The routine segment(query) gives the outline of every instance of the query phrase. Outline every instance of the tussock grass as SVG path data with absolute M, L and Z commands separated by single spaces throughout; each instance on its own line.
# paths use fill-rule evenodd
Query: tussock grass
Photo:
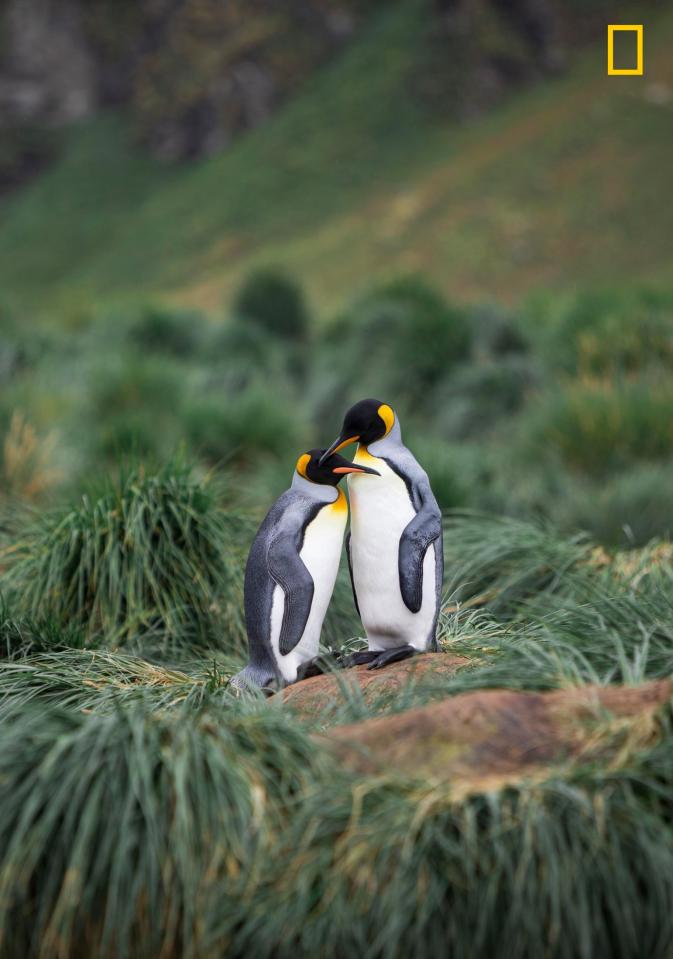
M 333 781 L 316 790 L 294 818 L 272 867 L 232 914 L 221 912 L 216 928 L 222 940 L 234 934 L 233 955 L 251 951 L 261 957 L 300 955 L 389 957 L 455 955 L 533 959 L 542 955 L 566 959 L 661 957 L 670 954 L 673 932 L 670 907 L 673 842 L 669 827 L 673 774 L 670 749 L 661 742 L 646 752 L 629 756 L 620 769 L 580 768 L 567 778 L 452 802 L 448 790 L 424 783 L 384 779 L 336 789 Z
M 335 765 L 325 747 L 318 749 L 310 734 L 335 724 L 362 720 L 475 689 L 500 687 L 538 690 L 590 683 L 630 683 L 673 674 L 673 609 L 669 546 L 657 543 L 635 554 L 609 554 L 581 538 L 564 538 L 545 525 L 456 513 L 447 519 L 447 569 L 452 587 L 439 624 L 442 649 L 467 656 L 470 662 L 450 678 L 427 674 L 395 695 L 367 701 L 355 693 L 337 708 L 300 721 L 278 700 L 236 696 L 228 686 L 229 660 L 194 650 L 180 668 L 105 649 L 26 650 L 0 666 L 0 804 L 0 955 L 9 959 L 149 959 L 159 956 L 216 959 L 224 955 L 265 957 L 365 955 L 374 959 L 452 955 L 513 959 L 589 959 L 666 958 L 673 946 L 672 719 L 670 706 L 633 735 L 608 720 L 595 726 L 590 753 L 549 773 L 547 781 L 525 782 L 487 794 L 402 776 L 392 768 L 384 775 L 356 777 Z
M 582 535 L 562 537 L 547 524 L 469 512 L 457 512 L 447 515 L 444 534 L 446 580 L 449 594 L 456 602 L 477 606 L 488 602 L 490 607 L 501 612 L 530 594 L 542 590 L 554 592 L 560 587 L 567 572 L 589 557 L 592 546 Z
M 244 868 L 247 882 L 254 881 L 255 870 L 246 867 L 268 861 L 272 839 L 280 831 L 281 815 L 318 761 L 305 736 L 288 725 L 281 711 L 250 707 L 225 714 L 190 710 L 166 714 L 140 704 L 90 716 L 54 708 L 46 710 L 29 705 L 2 721 L 3 750 L 0 759 L 0 799 L 4 811 L 0 831 L 0 952 L 6 957 L 55 957 L 209 955 L 200 949 L 208 907 L 225 908 L 240 885 Z
M 491 687 L 546 689 L 590 683 L 636 683 L 673 674 L 673 566 L 669 544 L 655 542 L 643 550 L 609 553 L 581 536 L 564 537 L 547 524 L 475 514 L 456 513 L 447 518 L 445 541 L 449 601 L 445 604 L 440 621 L 440 642 L 444 649 L 469 656 L 474 667 L 461 670 L 447 685 L 451 691 Z
M 284 711 L 267 703 L 233 699 L 228 708 L 195 709 L 187 702 L 170 711 L 145 698 L 92 714 L 28 703 L 0 716 L 4 748 L 0 757 L 0 951 L 8 957 L 230 956 L 433 956 L 437 955 L 593 957 L 667 956 L 673 936 L 670 908 L 673 844 L 669 827 L 673 789 L 669 713 L 666 709 L 648 745 L 635 738 L 609 764 L 572 767 L 546 781 L 453 800 L 450 787 L 388 775 L 358 780 L 339 770 Z
M 37 700 L 73 710 L 89 712 L 117 706 L 121 702 L 142 697 L 156 708 L 168 708 L 184 702 L 197 687 L 215 688 L 214 672 L 203 664 L 192 673 L 150 662 L 139 657 L 102 650 L 69 650 L 49 653 L 37 653 L 0 664 L 0 709 L 7 712 L 21 708 L 25 703 Z M 226 680 L 223 676 L 217 685 L 223 685 Z
M 3 659 L 10 660 L 21 658 L 33 653 L 79 648 L 84 645 L 83 635 L 77 628 L 63 628 L 53 620 L 37 620 L 26 617 L 16 617 L 6 602 L 0 596 L 0 663 Z
M 104 637 L 107 644 L 123 643 L 145 632 L 160 633 L 172 644 L 215 645 L 230 652 L 243 646 L 245 634 L 242 619 L 242 574 L 240 534 L 242 521 L 221 509 L 212 485 L 197 482 L 188 466 L 175 461 L 152 475 L 137 467 L 126 472 L 115 487 L 109 486 L 97 499 L 86 495 L 76 507 L 47 514 L 7 551 L 7 582 L 19 612 L 81 627 L 89 641 Z

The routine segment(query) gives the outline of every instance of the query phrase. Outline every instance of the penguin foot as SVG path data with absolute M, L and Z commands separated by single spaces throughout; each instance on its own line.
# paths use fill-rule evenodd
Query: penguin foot
M 356 666 L 370 663 L 380 655 L 378 652 L 369 650 L 363 650 L 347 655 L 341 661 L 342 668 L 350 668 Z
M 383 651 L 379 653 L 373 653 L 374 657 L 369 663 L 368 669 L 377 669 L 382 668 L 390 664 L 413 656 L 418 652 L 413 646 L 406 644 L 403 646 Z
M 341 665 L 339 658 L 330 652 L 319 657 L 315 660 L 304 665 L 299 668 L 297 674 L 297 681 L 302 680 L 331 672 L 340 667 Z
M 317 662 L 312 662 L 302 669 L 298 670 L 296 681 L 300 681 L 320 675 L 325 671 L 322 668 Z

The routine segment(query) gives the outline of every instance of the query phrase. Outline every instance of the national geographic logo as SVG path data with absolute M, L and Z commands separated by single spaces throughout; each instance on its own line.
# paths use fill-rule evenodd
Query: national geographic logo
M 639 25 L 608 25 L 607 44 L 607 73 L 611 76 L 641 76 L 644 72 L 643 33 L 643 24 Z M 615 33 L 635 33 L 635 57 L 636 63 L 635 67 L 615 67 Z

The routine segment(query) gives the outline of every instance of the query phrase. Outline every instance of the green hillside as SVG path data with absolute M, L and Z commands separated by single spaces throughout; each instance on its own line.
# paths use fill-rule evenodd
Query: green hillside
M 673 143 L 673 12 L 661 13 L 645 24 L 645 77 L 607 78 L 603 42 L 579 57 L 565 76 L 512 99 L 506 107 L 470 125 L 437 124 L 407 91 L 409 70 L 422 35 L 418 3 L 405 3 L 375 22 L 366 34 L 270 122 L 219 156 L 178 168 L 162 165 L 134 147 L 124 116 L 107 114 L 67 132 L 57 164 L 27 187 L 0 202 L 0 301 L 17 313 L 76 313 L 102 301 L 150 295 L 215 310 L 249 268 L 268 261 L 286 266 L 301 279 L 320 313 L 331 309 L 378 278 L 399 272 L 422 271 L 452 297 L 513 302 L 534 288 L 561 289 L 641 279 L 657 283 L 671 273 L 673 208 L 667 200 Z

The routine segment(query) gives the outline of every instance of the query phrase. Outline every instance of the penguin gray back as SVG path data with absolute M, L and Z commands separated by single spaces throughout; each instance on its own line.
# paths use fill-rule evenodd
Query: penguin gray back
M 279 687 L 296 681 L 318 656 L 321 628 L 336 578 L 348 512 L 345 494 L 336 487 L 342 477 L 352 472 L 370 472 L 335 454 L 324 464 L 319 463 L 324 450 L 314 450 L 299 457 L 291 487 L 274 504 L 260 527 L 251 548 L 246 567 L 244 587 L 244 605 L 249 644 L 249 664 L 233 681 L 235 686 L 253 685 L 265 688 Z

